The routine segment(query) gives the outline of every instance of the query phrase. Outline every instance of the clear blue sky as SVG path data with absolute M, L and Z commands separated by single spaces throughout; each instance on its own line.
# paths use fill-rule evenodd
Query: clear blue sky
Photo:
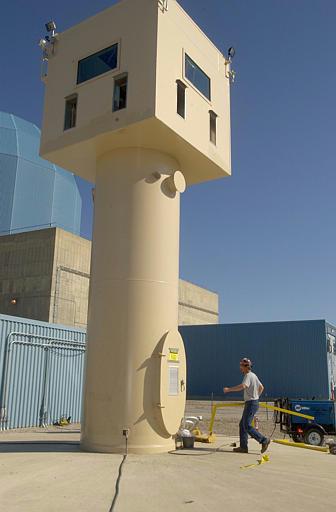
M 332 0 L 182 0 L 181 4 L 222 51 L 233 45 L 236 49 L 234 67 L 237 72 L 237 80 L 232 90 L 232 178 L 192 187 L 182 196 L 180 276 L 220 293 L 220 321 L 225 322 L 240 322 L 324 318 L 336 324 L 336 239 L 335 235 L 336 145 L 335 99 L 336 95 L 336 32 L 335 28 L 336 2 Z M 13 0 L 2 5 L 0 25 L 0 109 L 18 115 L 41 126 L 43 99 L 43 86 L 39 79 L 40 67 L 40 51 L 36 43 L 44 34 L 44 23 L 53 17 L 61 31 L 116 2 L 109 0 L 59 0 L 55 2 Z M 84 199 L 82 234 L 90 238 L 91 222 L 91 203 L 90 186 L 80 183 Z

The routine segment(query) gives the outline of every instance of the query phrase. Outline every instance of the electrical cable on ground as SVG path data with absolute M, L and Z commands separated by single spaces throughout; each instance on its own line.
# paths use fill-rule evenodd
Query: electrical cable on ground
M 274 434 L 275 430 L 276 430 L 276 426 L 277 426 L 275 422 L 274 424 L 274 428 L 270 436 L 269 435 L 270 439 L 271 439 Z
M 119 465 L 118 475 L 115 486 L 115 494 L 113 498 L 111 506 L 109 510 L 109 512 L 113 512 L 116 504 L 119 493 L 119 490 L 122 473 L 123 466 L 126 460 L 128 453 L 128 433 L 125 438 L 126 444 L 126 451 L 121 462 L 120 467 Z

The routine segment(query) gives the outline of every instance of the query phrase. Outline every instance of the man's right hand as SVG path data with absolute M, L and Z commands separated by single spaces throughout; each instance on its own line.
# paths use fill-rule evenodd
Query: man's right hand
M 230 390 L 230 388 L 229 387 L 225 387 L 224 386 L 223 391 L 225 394 L 229 392 Z

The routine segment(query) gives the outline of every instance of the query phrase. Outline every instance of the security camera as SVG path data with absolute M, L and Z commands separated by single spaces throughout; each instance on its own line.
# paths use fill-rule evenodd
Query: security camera
M 55 32 L 56 28 L 56 23 L 52 20 L 48 22 L 45 25 L 47 32 L 53 32 L 51 33 Z

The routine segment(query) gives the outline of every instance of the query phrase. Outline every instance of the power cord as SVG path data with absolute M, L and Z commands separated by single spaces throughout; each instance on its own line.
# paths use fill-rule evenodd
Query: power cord
M 128 453 L 128 443 L 129 429 L 125 429 L 123 430 L 123 434 L 125 437 L 125 453 L 121 462 L 120 467 L 119 465 L 118 475 L 115 486 L 115 492 L 109 512 L 113 512 L 116 504 L 119 493 L 119 490 L 122 473 L 123 466 L 126 460 Z
M 274 428 L 272 432 L 269 437 L 271 439 L 272 438 L 277 426 L 276 422 L 275 424 L 274 422 Z

